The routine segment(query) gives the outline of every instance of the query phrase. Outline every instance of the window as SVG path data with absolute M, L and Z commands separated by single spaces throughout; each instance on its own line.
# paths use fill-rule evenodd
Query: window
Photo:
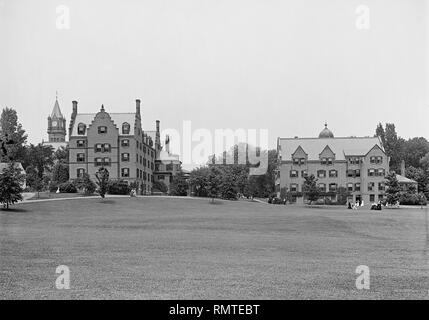
M 355 177 L 360 177 L 361 176 L 361 172 L 360 169 L 356 169 L 355 172 Z
M 317 185 L 319 186 L 318 187 L 321 192 L 325 192 L 326 190 L 326 184 L 321 183 Z
M 103 148 L 102 149 L 102 144 L 96 144 L 95 147 L 95 152 L 97 153 L 98 152 L 102 152 Z
M 103 165 L 106 166 L 110 166 L 110 158 L 106 157 L 104 158 L 103 159 Z
M 333 183 L 329 184 L 329 191 L 331 192 L 335 192 L 337 189 L 337 185 L 336 183 Z
M 160 168 L 159 164 L 155 164 L 155 171 L 159 171 L 160 169 Z
M 155 152 L 151 151 L 151 157 L 154 158 L 154 153 Z
M 146 167 L 146 158 L 143 158 L 143 166 Z
M 361 159 L 357 157 L 350 157 L 349 159 L 348 157 L 349 164 L 354 165 L 359 165 L 361 163 Z
M 385 175 L 385 169 L 378 169 L 377 172 L 377 176 L 379 176 L 384 177 Z
M 368 176 L 371 177 L 375 176 L 375 169 L 368 169 Z
M 353 184 L 352 183 L 348 183 L 347 185 L 347 189 L 349 192 L 353 192 Z
M 98 129 L 98 133 L 101 134 L 106 134 L 107 132 L 107 127 L 105 126 L 99 126 Z
M 130 157 L 130 154 L 128 153 L 122 153 L 121 156 L 121 160 L 125 162 L 128 162 Z
M 167 164 L 166 167 L 166 171 L 172 171 L 173 169 L 173 164 L 169 163 L 171 164 Z M 298 171 L 292 171 L 296 173 L 296 177 L 298 177 Z
M 77 146 L 78 148 L 82 148 L 85 147 L 85 140 L 77 140 Z
M 378 199 L 379 201 L 383 201 L 384 197 L 384 195 L 378 195 Z
M 94 165 L 97 167 L 102 165 L 103 163 L 103 159 L 99 158 L 95 158 L 94 161 Z
M 356 183 L 355 186 L 355 191 L 360 191 L 361 186 L 360 183 Z
M 123 139 L 121 142 L 121 146 L 124 147 L 129 147 L 130 142 L 129 141 L 128 139 Z
M 354 177 L 355 175 L 355 171 L 353 170 L 349 170 L 351 169 L 347 170 L 347 177 Z
M 78 128 L 78 135 L 85 135 L 86 129 L 86 125 L 82 123 L 79 123 Z
M 122 168 L 121 171 L 121 176 L 124 177 L 129 177 L 129 168 Z
M 158 180 L 164 180 L 164 175 L 158 175 Z
M 78 178 L 82 178 L 85 172 L 85 169 L 81 168 L 77 169 L 77 176 Z
M 380 191 L 384 191 L 385 189 L 385 184 L 383 182 L 379 182 L 378 185 L 378 190 Z
M 329 165 L 333 165 L 333 159 L 332 158 L 328 158 L 327 160 L 327 164 Z
M 143 146 L 143 153 L 146 153 L 146 146 Z
M 301 173 L 301 177 L 303 178 L 308 176 L 308 174 L 307 170 L 302 170 Z
M 321 164 L 324 165 L 328 164 L 327 163 L 327 158 L 322 158 L 321 160 Z
M 151 169 L 153 172 L 154 168 L 154 164 L 155 163 L 151 162 Z
M 298 190 L 298 185 L 296 184 L 291 184 L 290 187 L 290 191 L 293 192 L 297 192 Z
M 338 177 L 338 171 L 336 170 L 330 170 L 329 172 L 329 176 L 330 178 L 334 178 Z
M 290 173 L 290 177 L 293 178 L 297 178 L 298 176 L 298 171 L 294 170 L 291 170 Z M 165 170 L 169 171 L 168 167 L 170 166 L 168 165 L 167 164 L 167 169 Z
M 77 162 L 85 162 L 85 154 L 83 153 L 78 153 L 77 156 Z
M 373 164 L 382 164 L 383 162 L 383 158 L 380 156 L 374 156 L 370 157 L 370 163 Z
M 368 191 L 374 191 L 375 185 L 375 183 L 373 182 L 369 182 L 368 185 Z
M 123 123 L 122 126 L 122 134 L 129 134 L 130 132 L 130 125 L 127 123 Z
M 375 202 L 375 195 L 374 194 L 370 194 L 370 202 Z
M 318 170 L 317 173 L 318 178 L 325 178 L 326 176 L 326 171 L 324 170 Z
M 110 152 L 111 148 L 110 144 L 104 144 L 103 147 L 103 152 Z

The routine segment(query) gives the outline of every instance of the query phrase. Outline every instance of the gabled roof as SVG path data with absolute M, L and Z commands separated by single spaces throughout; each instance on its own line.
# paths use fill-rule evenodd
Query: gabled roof
M 54 118 L 64 118 L 64 117 L 61 112 L 59 105 L 58 100 L 56 100 L 55 103 L 53 110 L 51 114 L 51 117 Z
M 308 155 L 308 160 L 319 160 L 319 154 L 328 146 L 335 155 L 337 160 L 345 160 L 346 155 L 365 155 L 376 145 L 383 151 L 379 137 L 340 137 L 338 138 L 279 138 L 278 142 L 280 146 L 283 160 L 287 160 L 291 159 L 291 156 L 300 145 Z
M 396 177 L 399 183 L 412 184 L 417 184 L 417 182 L 404 176 L 396 174 Z
M 119 129 L 119 133 L 122 134 L 122 124 L 126 122 L 130 125 L 130 131 L 129 135 L 134 135 L 136 115 L 135 113 L 107 113 L 110 115 L 111 119 L 117 127 Z M 72 131 L 71 136 L 77 136 L 77 128 L 80 123 L 84 124 L 88 127 L 94 119 L 97 113 L 80 113 L 77 114 L 74 122 Z

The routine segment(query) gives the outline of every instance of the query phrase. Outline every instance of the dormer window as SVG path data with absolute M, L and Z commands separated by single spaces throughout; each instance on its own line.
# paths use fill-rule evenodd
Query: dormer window
M 98 133 L 101 134 L 106 134 L 107 132 L 107 127 L 105 126 L 99 126 L 98 129 Z
M 123 123 L 122 126 L 122 134 L 124 134 L 128 135 L 130 132 L 130 124 L 126 123 Z
M 86 129 L 86 125 L 82 123 L 81 122 L 78 126 L 78 135 L 85 135 Z

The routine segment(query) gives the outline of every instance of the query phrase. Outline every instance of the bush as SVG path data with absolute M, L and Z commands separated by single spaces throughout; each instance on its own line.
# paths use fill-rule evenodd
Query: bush
M 163 193 L 167 193 L 168 192 L 168 188 L 164 182 L 160 181 L 155 181 L 153 184 L 153 190 L 155 191 L 159 191 Z
M 59 185 L 60 193 L 77 193 L 77 188 L 73 182 L 66 182 Z
M 422 193 L 419 194 L 415 193 L 411 193 L 405 192 L 407 193 L 402 193 L 399 198 L 399 201 L 400 205 L 427 205 L 427 200 L 424 194 Z
M 131 189 L 131 188 L 128 184 L 128 182 L 121 180 L 117 181 L 110 181 L 108 185 L 108 193 L 112 195 L 127 195 L 130 193 Z

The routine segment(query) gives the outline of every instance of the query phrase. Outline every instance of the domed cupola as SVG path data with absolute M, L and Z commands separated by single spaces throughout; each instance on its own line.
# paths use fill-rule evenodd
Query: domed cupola
M 334 135 L 331 130 L 328 129 L 327 124 L 326 122 L 325 124 L 325 128 L 320 132 L 319 137 L 320 138 L 334 138 Z

